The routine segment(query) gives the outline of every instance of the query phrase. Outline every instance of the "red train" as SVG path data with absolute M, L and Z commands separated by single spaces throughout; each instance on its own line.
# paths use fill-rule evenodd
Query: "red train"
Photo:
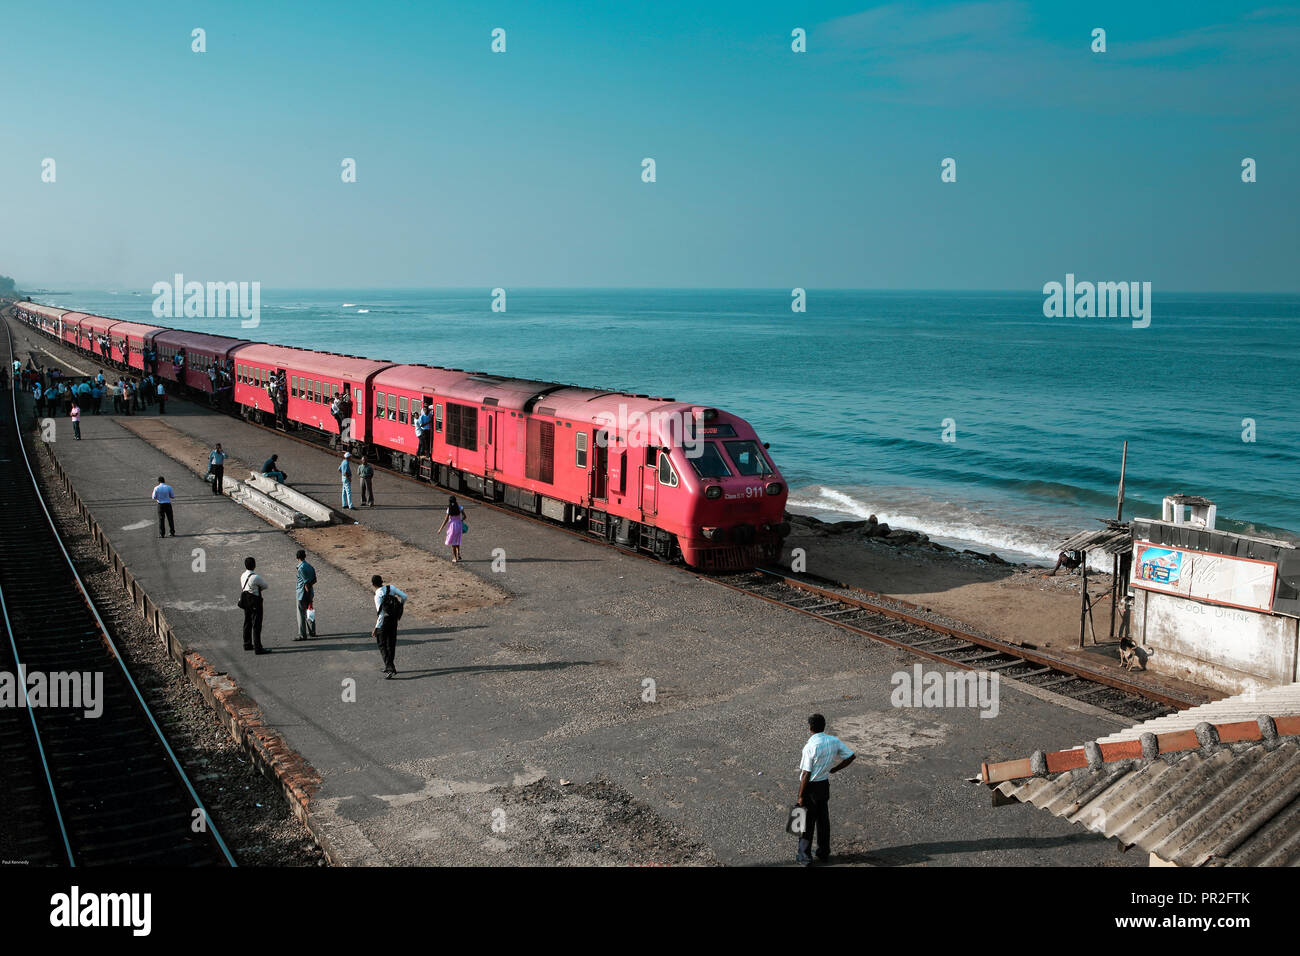
M 142 373 L 150 355 L 159 376 L 191 394 L 211 392 L 209 368 L 229 369 L 233 380 L 233 408 L 246 418 L 313 433 L 456 492 L 467 492 L 573 527 L 626 547 L 707 570 L 743 570 L 777 557 L 790 526 L 784 520 L 787 486 L 752 428 L 746 421 L 719 409 L 657 397 L 591 389 L 415 364 L 402 364 L 113 320 L 29 303 L 16 304 L 20 320 L 113 367 Z M 427 406 L 430 423 L 427 454 L 418 453 L 416 423 Z M 330 411 L 333 398 L 347 399 L 346 415 L 337 419 Z M 273 381 L 285 384 L 278 408 L 268 387 Z

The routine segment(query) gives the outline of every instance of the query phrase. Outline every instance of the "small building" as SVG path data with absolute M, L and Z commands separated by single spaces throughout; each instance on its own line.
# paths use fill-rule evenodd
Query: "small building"
M 1176 495 L 1165 498 L 1161 520 L 1136 518 L 1131 521 L 1133 551 L 1129 582 L 1132 605 L 1129 635 L 1148 655 L 1147 666 L 1154 671 L 1231 693 L 1300 681 L 1300 549 L 1284 541 L 1216 529 L 1216 507 L 1206 498 Z
M 1034 754 L 1024 759 L 982 764 L 980 780 L 992 789 L 993 806 L 1026 803 L 1119 842 L 1122 849 L 1136 846 L 1148 852 L 1152 866 L 1300 866 L 1300 683 L 1228 698 L 1155 719 L 1070 750 Z

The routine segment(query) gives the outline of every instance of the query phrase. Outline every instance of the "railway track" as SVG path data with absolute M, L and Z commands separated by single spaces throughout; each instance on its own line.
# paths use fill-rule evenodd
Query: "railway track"
M 788 576 L 784 571 L 760 568 L 751 573 L 713 579 L 727 587 L 941 663 L 949 667 L 985 671 L 1100 708 L 1121 717 L 1139 722 L 1207 701 L 1169 694 L 1077 662 L 955 628 L 926 618 L 910 610 L 845 592 L 850 589 L 830 589 Z
M 957 668 L 983 670 L 1084 703 L 1136 722 L 1207 702 L 1208 698 L 1184 697 L 1159 691 L 1145 684 L 1052 655 L 953 628 L 864 595 L 846 593 L 854 589 L 836 586 L 835 590 L 787 575 L 783 570 L 763 569 L 739 575 L 703 575 L 707 580 L 779 606 L 823 620 L 835 626 Z M 490 508 L 658 564 L 658 559 L 601 540 L 577 530 L 485 500 L 475 500 L 476 506 Z M 241 418 L 253 426 L 317 449 L 329 450 L 325 441 Z M 376 464 L 377 469 L 419 484 L 428 484 L 415 476 Z
M 0 394 L 0 594 L 4 633 L 0 641 L 0 670 L 14 677 L 15 705 L 0 706 L 0 794 L 5 831 L 0 843 L 5 859 L 37 865 L 235 865 L 230 853 L 143 698 L 97 610 L 91 602 L 40 495 L 21 435 L 13 392 Z M 58 684 L 66 694 L 74 686 L 53 676 L 72 674 L 84 694 L 71 696 L 78 706 L 52 706 L 52 699 L 40 700 L 37 680 L 44 676 L 47 695 Z M 7 324 L 6 361 L 13 355 L 13 338 Z

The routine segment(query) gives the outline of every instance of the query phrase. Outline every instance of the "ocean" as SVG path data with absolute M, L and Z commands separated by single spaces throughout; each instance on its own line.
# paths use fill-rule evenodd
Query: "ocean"
M 149 290 L 35 294 L 35 301 L 116 317 L 290 345 L 664 396 L 722 407 L 752 422 L 791 487 L 790 509 L 830 520 L 876 516 L 892 525 L 920 530 L 945 543 L 994 551 L 1012 560 L 1052 561 L 1063 538 L 1114 516 L 1123 441 L 1129 441 L 1125 517 L 1158 516 L 1163 495 L 1183 492 L 1215 500 L 1222 528 L 1300 541 L 1300 419 L 1296 401 L 1300 364 L 1300 295 L 1155 294 L 1150 327 L 1137 330 L 1128 319 L 1045 318 L 1041 293 L 976 293 L 808 291 L 806 313 L 792 313 L 789 290 L 507 290 L 506 312 L 493 312 L 491 290 L 264 290 L 259 328 L 242 330 L 237 319 L 154 320 Z

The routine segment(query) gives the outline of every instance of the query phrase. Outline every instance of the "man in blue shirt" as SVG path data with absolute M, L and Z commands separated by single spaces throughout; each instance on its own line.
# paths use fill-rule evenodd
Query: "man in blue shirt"
M 298 636 L 295 640 L 301 641 L 315 635 L 315 621 L 308 623 L 307 610 L 313 606 L 314 598 L 314 587 L 317 578 L 314 569 L 306 560 L 306 552 L 300 549 L 295 553 L 298 561 L 297 572 L 296 597 Z
M 217 443 L 214 450 L 209 453 L 209 472 L 213 476 L 212 485 L 213 493 L 220 496 L 223 492 L 224 462 L 226 458 L 221 443 Z
M 838 738 L 825 733 L 826 721 L 820 713 L 809 716 L 808 723 L 811 735 L 802 751 L 800 766 L 800 785 L 796 806 L 805 809 L 805 827 L 799 838 L 796 861 L 805 866 L 814 862 L 810 855 L 814 833 L 817 838 L 817 861 L 826 862 L 830 857 L 829 820 L 829 775 L 844 769 L 855 759 L 855 754 Z
M 351 456 L 349 452 L 345 452 L 341 464 L 338 469 L 342 476 L 341 495 L 341 510 L 353 510 L 351 490 L 351 482 L 352 474 L 350 464 Z
M 430 456 L 431 418 L 429 411 L 429 406 L 425 404 L 420 415 L 417 420 L 417 430 L 418 440 L 417 457 L 426 457 Z
M 278 466 L 278 454 L 272 454 L 262 465 L 262 474 L 282 484 L 287 481 L 287 474 Z

